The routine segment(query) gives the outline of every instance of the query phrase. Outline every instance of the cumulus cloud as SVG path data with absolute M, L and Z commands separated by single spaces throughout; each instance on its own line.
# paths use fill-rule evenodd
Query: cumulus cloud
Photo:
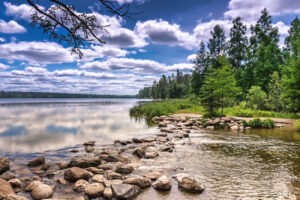
M 10 67 L 4 64 L 0 63 L 0 70 L 4 70 L 9 68 Z
M 196 60 L 197 54 L 192 54 L 188 56 L 187 59 L 188 62 L 192 63 Z
M 31 16 L 34 12 L 33 8 L 27 4 L 14 5 L 9 2 L 4 2 L 4 5 L 6 10 L 5 14 L 9 16 L 14 16 L 15 18 L 22 19 L 29 21 L 31 20 Z M 44 8 L 40 6 L 38 7 L 43 10 L 44 10 Z
M 5 38 L 0 37 L 0 42 L 5 42 L 6 41 Z
M 96 70 L 107 71 L 111 70 L 118 71 L 128 71 L 132 73 L 147 74 L 158 74 L 174 72 L 178 69 L 179 69 L 186 72 L 191 70 L 193 66 L 192 64 L 184 63 L 172 65 L 166 65 L 155 61 L 149 60 L 138 59 L 126 58 L 112 58 L 105 61 L 99 61 L 89 62 L 84 64 L 80 66 L 80 68 L 85 69 Z
M 169 22 L 159 19 L 161 20 L 150 20 L 143 22 L 138 21 L 135 27 L 134 31 L 139 35 L 144 38 L 148 38 L 154 43 L 161 44 L 165 44 L 173 46 L 177 45 L 185 48 L 191 50 L 195 45 L 194 37 L 187 32 L 183 32 L 178 24 L 170 24 Z
M 2 58 L 11 61 L 16 60 L 21 61 L 25 61 L 32 65 L 43 65 L 52 64 L 67 63 L 76 62 L 91 61 L 98 58 L 111 57 L 118 57 L 127 55 L 130 52 L 115 47 L 109 46 L 105 46 L 93 45 L 89 48 L 85 49 L 82 49 L 84 56 L 81 61 L 76 55 L 72 55 L 69 48 L 65 48 L 61 45 L 54 42 L 38 42 L 34 41 L 30 42 L 22 42 L 12 42 L 8 43 L 0 44 L 0 58 Z
M 224 17 L 232 19 L 235 18 L 239 16 L 248 21 L 254 21 L 258 19 L 260 11 L 264 8 L 268 9 L 271 15 L 275 15 L 276 16 L 284 14 L 292 13 L 293 14 L 299 14 L 300 12 L 300 1 L 296 0 L 263 0 L 265 1 L 250 0 L 244 1 L 246 0 L 230 0 L 228 8 L 230 9 L 224 13 Z
M 4 21 L 5 20 L 0 19 L 0 33 L 12 34 L 15 33 L 22 33 L 26 32 L 26 29 L 21 25 L 16 22 L 17 21 L 12 20 L 8 22 Z

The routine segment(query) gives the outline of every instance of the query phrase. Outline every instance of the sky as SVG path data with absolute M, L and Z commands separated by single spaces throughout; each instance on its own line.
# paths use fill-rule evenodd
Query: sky
M 116 17 L 103 10 L 95 0 L 76 1 L 75 6 L 76 11 L 92 14 L 96 17 L 99 24 L 107 25 L 106 45 L 101 45 L 95 42 L 81 48 L 84 56 L 81 60 L 77 55 L 72 54 L 68 45 L 52 40 L 38 28 L 30 25 L 31 16 L 33 9 L 23 0 L 5 0 L 0 2 L 0 90 L 9 91 L 60 92 L 75 93 L 102 94 L 136 94 L 142 87 L 149 86 L 163 74 L 169 75 L 175 73 L 177 69 L 187 73 L 192 71 L 193 67 L 192 63 L 201 41 L 207 42 L 210 37 L 210 32 L 215 25 L 220 24 L 228 37 L 232 20 L 239 16 L 247 26 L 249 35 L 249 26 L 255 24 L 259 17 L 261 9 L 266 8 L 272 16 L 273 25 L 278 27 L 280 35 L 280 45 L 284 45 L 284 39 L 287 35 L 291 21 L 300 14 L 300 0 L 294 0 L 183 0 L 117 0 L 120 5 L 130 4 L 130 11 L 139 13 L 131 16 L 134 19 Z M 47 10 L 51 5 L 48 0 L 40 0 L 41 9 Z M 69 0 L 65 2 L 75 2 Z

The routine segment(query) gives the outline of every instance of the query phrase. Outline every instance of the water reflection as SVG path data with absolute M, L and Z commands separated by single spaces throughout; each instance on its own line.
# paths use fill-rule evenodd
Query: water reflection
M 84 141 L 96 139 L 99 144 L 107 144 L 116 139 L 132 137 L 138 135 L 145 135 L 153 133 L 154 129 L 149 129 L 144 120 L 139 121 L 131 120 L 128 113 L 130 108 L 137 103 L 137 100 L 130 99 L 126 100 L 112 99 L 101 99 L 89 101 L 85 100 L 72 100 L 48 100 L 37 103 L 37 100 L 27 102 L 26 104 L 18 102 L 18 100 L 7 101 L 12 104 L 5 104 L 0 102 L 0 152 L 21 152 L 25 153 L 36 152 L 40 152 L 52 149 L 57 149 L 83 143 Z

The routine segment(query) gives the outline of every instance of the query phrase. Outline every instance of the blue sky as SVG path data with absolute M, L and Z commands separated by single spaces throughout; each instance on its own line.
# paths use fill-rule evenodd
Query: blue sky
M 84 56 L 81 60 L 75 55 L 70 55 L 70 47 L 51 40 L 37 28 L 29 25 L 32 8 L 23 0 L 5 0 L 0 2 L 0 90 L 15 91 L 69 92 L 74 93 L 119 94 L 136 94 L 138 90 L 151 84 L 163 74 L 172 74 L 178 69 L 189 73 L 193 67 L 192 61 L 198 48 L 200 41 L 206 42 L 210 36 L 211 29 L 218 24 L 222 26 L 228 36 L 231 25 L 231 20 L 240 15 L 248 28 L 257 21 L 263 8 L 267 8 L 272 16 L 274 26 L 278 27 L 281 36 L 280 45 L 283 45 L 284 39 L 288 33 L 289 25 L 294 18 L 300 14 L 300 0 L 266 0 L 262 1 L 252 0 L 130 0 L 116 0 L 121 4 L 129 3 L 132 11 L 143 12 L 137 15 L 133 15 L 134 20 L 117 18 L 104 11 L 96 4 L 97 0 L 76 1 L 75 7 L 78 11 L 95 15 L 99 24 L 111 25 L 107 28 L 109 34 L 105 36 L 107 42 L 104 46 L 94 43 L 82 49 Z M 40 3 L 44 10 L 50 7 L 49 1 L 44 0 Z

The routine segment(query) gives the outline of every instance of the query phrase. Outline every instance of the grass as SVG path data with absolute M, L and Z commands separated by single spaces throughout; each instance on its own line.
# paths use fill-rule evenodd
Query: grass
M 168 115 L 178 113 L 185 113 L 206 114 L 205 109 L 200 105 L 187 99 L 178 99 L 176 100 L 168 100 L 143 104 L 133 107 L 130 111 L 130 116 L 135 117 L 145 117 L 149 119 L 155 116 Z M 241 106 L 233 106 L 235 107 L 224 108 L 224 114 L 227 116 L 250 117 L 258 118 L 259 117 L 285 118 L 300 119 L 300 114 L 288 113 L 282 113 L 270 111 L 255 110 L 244 108 L 239 107 Z

